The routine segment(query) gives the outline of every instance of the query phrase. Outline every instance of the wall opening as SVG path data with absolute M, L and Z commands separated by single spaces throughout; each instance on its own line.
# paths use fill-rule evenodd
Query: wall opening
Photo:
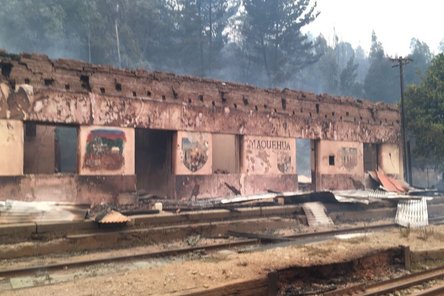
M 225 134 L 212 134 L 212 144 L 213 150 L 212 154 L 213 174 L 232 174 L 240 172 L 240 141 L 239 136 L 235 135 Z
M 377 170 L 378 168 L 378 144 L 366 143 L 364 143 L 364 153 L 363 151 L 364 157 L 364 170 L 365 172 Z
M 333 155 L 329 155 L 328 159 L 329 161 L 329 166 L 334 166 L 335 164 L 335 156 Z
M 57 126 L 55 129 L 55 141 L 56 157 L 55 161 L 56 165 L 56 171 L 62 173 L 77 173 L 78 142 L 78 128 L 71 126 Z
M 25 138 L 32 139 L 36 137 L 36 129 L 37 125 L 35 123 L 29 122 L 25 124 Z
M 10 74 L 12 70 L 12 66 L 13 67 L 11 63 L 0 63 L 1 74 L 5 77 L 8 78 L 10 77 Z
M 137 190 L 142 193 L 152 194 L 164 197 L 172 197 L 173 180 L 174 181 L 172 170 L 172 142 L 174 131 L 153 130 L 136 128 L 135 131 L 135 170 L 137 178 Z
M 24 174 L 42 174 L 65 173 L 77 173 L 78 130 L 78 126 L 42 124 L 33 122 L 25 122 L 24 157 Z
M 313 190 L 312 182 L 313 180 L 312 171 L 314 171 L 314 156 L 312 152 L 312 145 L 311 140 L 307 139 L 296 139 L 296 152 L 297 166 L 298 182 L 298 186 L 299 190 L 306 191 Z
M 89 80 L 89 76 L 85 75 L 80 75 L 80 79 L 82 88 L 83 88 L 88 91 L 91 91 L 90 81 Z

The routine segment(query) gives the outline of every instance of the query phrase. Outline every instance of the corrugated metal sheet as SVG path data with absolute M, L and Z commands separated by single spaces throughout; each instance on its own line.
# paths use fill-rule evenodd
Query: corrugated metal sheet
M 375 181 L 380 183 L 384 189 L 390 192 L 405 193 L 409 191 L 409 186 L 400 181 L 395 179 L 388 176 L 381 170 L 376 170 L 378 171 L 370 172 L 370 175 Z
M 424 198 L 418 200 L 402 200 L 398 201 L 396 217 L 395 218 L 395 222 L 400 225 L 406 227 L 422 227 L 428 225 L 428 212 L 426 199 Z
M 116 211 L 112 210 L 111 210 L 102 217 L 104 218 L 99 219 L 97 222 L 101 224 L 121 223 L 126 223 L 130 221 L 130 218 Z
M 45 221 L 64 221 L 83 220 L 88 209 L 89 209 L 89 205 L 83 204 L 78 204 L 62 202 L 38 201 L 29 202 L 12 200 L 8 200 L 4 201 L 0 201 L 0 224 L 23 223 Z

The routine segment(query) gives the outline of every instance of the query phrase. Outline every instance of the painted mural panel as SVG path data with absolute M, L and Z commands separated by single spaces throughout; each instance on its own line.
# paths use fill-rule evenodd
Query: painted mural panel
M 175 174 L 179 175 L 196 174 L 212 174 L 212 143 L 211 134 L 205 133 L 184 132 L 178 131 L 175 140 Z
M 24 145 L 24 139 L 23 124 L 21 121 L 9 120 L 0 120 L 0 176 L 14 176 L 23 174 Z
M 242 172 L 248 174 L 296 174 L 296 139 L 290 138 L 276 138 L 266 137 L 244 136 L 242 142 Z
M 85 175 L 129 175 L 134 174 L 134 129 L 126 128 L 92 127 L 81 127 L 80 132 L 81 159 L 80 168 L 80 174 Z

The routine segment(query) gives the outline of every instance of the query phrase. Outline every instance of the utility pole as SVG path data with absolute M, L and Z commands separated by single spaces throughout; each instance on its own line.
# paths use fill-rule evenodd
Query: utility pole
M 404 96 L 404 75 L 403 70 L 405 65 L 413 60 L 409 58 L 404 58 L 401 56 L 396 58 L 390 58 L 390 61 L 395 64 L 391 67 L 399 67 L 400 73 L 400 80 L 401 102 L 401 134 L 402 148 L 403 160 L 404 174 L 404 178 L 410 185 L 412 180 L 411 175 L 410 159 L 410 155 L 407 155 L 410 149 L 409 150 L 407 146 L 406 125 L 405 115 Z

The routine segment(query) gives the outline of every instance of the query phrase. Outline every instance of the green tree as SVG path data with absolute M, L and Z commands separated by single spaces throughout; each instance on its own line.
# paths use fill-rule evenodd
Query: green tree
M 175 17 L 173 1 L 167 0 L 134 0 L 130 1 L 124 1 L 122 5 L 121 15 L 119 15 L 120 31 L 122 36 L 121 40 L 122 47 L 123 59 L 129 59 L 123 64 L 129 66 L 134 66 L 151 69 L 160 70 L 170 70 L 176 65 L 175 56 L 176 51 L 175 24 Z
M 339 86 L 341 95 L 357 97 L 363 97 L 362 89 L 362 85 L 357 82 L 357 77 L 358 73 L 357 73 L 359 65 L 355 61 L 354 55 L 351 56 L 346 65 L 342 70 L 340 74 L 340 82 Z
M 318 38 L 318 51 L 322 52 L 322 55 L 316 64 L 319 72 L 317 81 L 323 85 L 323 92 L 334 94 L 338 94 L 339 82 L 339 78 L 340 66 L 338 62 L 338 57 L 337 53 L 340 51 L 336 51 L 337 47 L 336 41 L 333 47 L 328 46 L 326 40 L 323 38 Z
M 366 74 L 367 74 L 369 66 L 369 61 L 364 51 L 364 49 L 360 46 L 358 46 L 355 50 L 354 54 L 355 53 L 354 57 L 355 61 L 358 65 L 357 74 L 357 81 L 362 84 L 364 82 Z
M 60 46 L 61 40 L 63 36 L 63 28 L 62 24 L 65 14 L 60 4 L 54 0 L 33 1 L 29 0 L 20 1 L 16 0 L 0 0 L 0 34 L 4 43 L 6 48 L 12 51 L 43 52 L 48 49 L 53 49 Z
M 201 76 L 210 75 L 214 72 L 215 68 L 220 67 L 220 61 L 221 51 L 227 42 L 226 34 L 224 32 L 229 23 L 229 19 L 236 13 L 240 4 L 239 0 L 232 1 L 220 0 L 178 0 L 175 7 L 176 19 L 178 23 L 176 33 L 177 46 L 176 53 L 176 58 L 182 71 Z
M 351 44 L 344 42 L 339 42 L 336 36 L 333 46 L 329 46 L 323 36 L 319 36 L 316 40 L 316 45 L 315 50 L 320 55 L 320 59 L 315 63 L 302 70 L 297 77 L 297 81 L 303 82 L 295 88 L 300 88 L 319 93 L 327 93 L 335 95 L 362 97 L 362 84 L 357 81 L 359 64 L 355 62 L 355 52 Z
M 378 40 L 374 31 L 372 34 L 372 43 L 369 56 L 369 61 L 370 63 L 368 71 L 364 81 L 364 96 L 369 99 L 383 101 L 391 103 L 394 103 L 398 101 L 400 96 L 399 91 L 399 75 L 397 71 L 392 68 L 392 64 L 386 56 L 382 45 Z
M 415 38 L 412 38 L 410 46 L 411 52 L 409 56 L 412 60 L 412 62 L 408 64 L 405 68 L 404 76 L 406 84 L 418 84 L 430 65 L 433 55 L 430 50 L 427 44 Z
M 319 57 L 313 53 L 314 44 L 307 35 L 302 33 L 301 29 L 313 21 L 319 14 L 315 12 L 316 6 L 316 1 L 313 5 L 310 0 L 278 0 L 274 1 L 262 0 L 244 0 L 245 14 L 242 31 L 244 52 L 246 52 L 248 60 L 258 67 L 252 67 L 253 71 L 259 70 L 264 72 L 270 85 L 275 86 L 287 80 L 296 72 L 302 69 L 308 65 L 317 61 Z
M 149 1 L 137 0 L 132 1 L 122 0 L 92 0 L 88 1 L 74 0 L 43 0 L 39 1 L 23 0 L 0 0 L 0 39 L 7 50 L 14 52 L 38 52 L 47 54 L 51 57 L 66 57 L 86 60 L 93 63 L 118 65 L 118 61 L 115 26 L 117 21 L 120 40 L 120 48 L 122 60 L 122 66 L 152 68 L 167 65 L 174 49 L 171 45 L 173 23 L 174 18 L 171 12 L 170 2 L 166 0 L 153 0 Z
M 405 99 L 407 128 L 412 134 L 415 140 L 414 156 L 419 163 L 423 163 L 434 164 L 443 167 L 444 161 L 444 54 L 441 53 L 433 59 L 431 65 L 422 81 L 419 85 L 410 85 L 406 92 Z

